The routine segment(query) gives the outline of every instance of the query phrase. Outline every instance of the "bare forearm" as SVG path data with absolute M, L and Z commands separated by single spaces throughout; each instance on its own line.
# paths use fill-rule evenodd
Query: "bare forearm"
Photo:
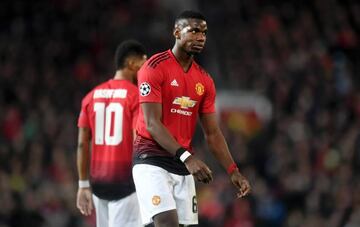
M 81 180 L 87 180 L 89 177 L 89 163 L 90 157 L 89 159 L 90 152 L 89 147 L 91 138 L 90 129 L 88 128 L 79 128 L 78 140 L 77 151 L 77 166 L 79 178 Z
M 210 150 L 216 158 L 224 168 L 225 169 L 227 169 L 234 161 L 230 153 L 226 142 L 224 137 L 220 131 L 217 132 L 210 135 L 206 136 L 206 140 L 209 146 Z
M 161 146 L 170 153 L 174 155 L 176 154 L 177 149 L 181 147 L 179 144 L 164 125 L 161 121 L 162 117 L 162 105 L 159 103 L 142 103 L 141 106 L 144 112 L 144 116 L 147 130 L 151 135 L 156 142 L 160 144 L 160 146 Z
M 78 175 L 80 180 L 85 180 L 89 179 L 89 145 L 87 144 L 79 144 L 77 150 L 77 163 Z
M 148 125 L 147 129 L 148 131 L 156 142 L 160 144 L 161 148 L 162 147 L 170 153 L 174 155 L 175 155 L 176 151 L 181 145 L 177 142 L 164 125 L 160 122 L 153 122 Z

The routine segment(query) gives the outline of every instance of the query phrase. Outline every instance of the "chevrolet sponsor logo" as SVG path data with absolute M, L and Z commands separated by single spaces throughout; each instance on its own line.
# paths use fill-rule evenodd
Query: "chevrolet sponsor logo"
M 188 97 L 184 96 L 180 97 L 176 97 L 173 102 L 173 104 L 180 105 L 180 106 L 182 109 L 186 109 L 194 107 L 196 103 L 196 101 L 192 100 Z

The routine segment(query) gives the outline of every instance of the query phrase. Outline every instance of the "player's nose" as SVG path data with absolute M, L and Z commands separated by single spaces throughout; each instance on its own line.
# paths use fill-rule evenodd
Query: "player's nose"
M 199 32 L 196 37 L 196 41 L 202 43 L 204 43 L 206 40 L 206 34 L 202 32 Z

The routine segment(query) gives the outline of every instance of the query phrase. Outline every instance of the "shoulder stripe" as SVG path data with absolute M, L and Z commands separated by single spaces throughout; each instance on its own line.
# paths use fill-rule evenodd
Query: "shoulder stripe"
M 152 64 L 153 62 L 164 56 L 167 56 L 169 54 L 166 52 L 162 52 L 164 53 L 159 54 L 153 58 L 149 60 L 148 65 Z
M 170 58 L 170 56 L 168 55 L 166 56 L 164 56 L 160 58 L 148 65 L 150 67 L 154 68 L 160 63 Z

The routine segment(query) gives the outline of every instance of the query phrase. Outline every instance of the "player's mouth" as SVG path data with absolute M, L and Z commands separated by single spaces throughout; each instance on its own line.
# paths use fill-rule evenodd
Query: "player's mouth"
M 192 49 L 194 49 L 200 51 L 204 48 L 204 45 L 202 44 L 194 44 L 193 46 L 192 44 Z

